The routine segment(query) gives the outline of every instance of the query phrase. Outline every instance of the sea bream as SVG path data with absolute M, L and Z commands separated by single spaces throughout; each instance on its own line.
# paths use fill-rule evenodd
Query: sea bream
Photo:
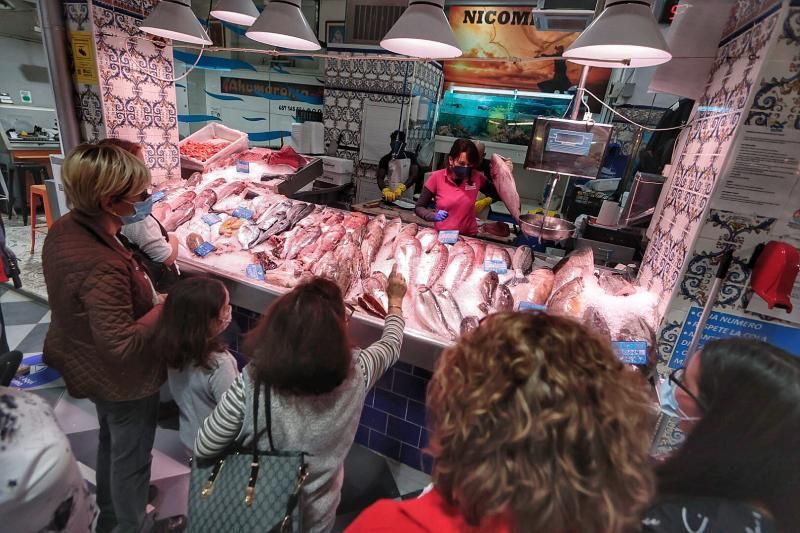
M 383 318 L 387 315 L 388 303 L 388 298 L 386 294 L 386 290 L 388 283 L 386 275 L 381 272 L 377 272 L 365 279 L 362 283 L 362 294 L 358 299 L 359 306 L 371 314 Z
M 425 286 L 420 285 L 417 288 L 414 300 L 415 304 L 415 315 L 419 324 L 432 333 L 439 335 L 449 334 L 450 330 L 437 300 L 432 290 Z
M 552 270 L 545 268 L 539 268 L 530 273 L 526 278 L 525 282 L 514 285 L 511 289 L 514 300 L 518 305 L 522 302 L 527 302 L 538 305 L 545 305 L 551 294 L 553 285 L 554 277 Z
M 260 240 L 261 234 L 262 232 L 256 224 L 251 222 L 247 222 L 240 227 L 237 233 L 237 237 L 238 241 L 241 245 L 242 249 L 247 250 L 256 245 Z
M 521 205 L 520 197 L 517 190 L 515 180 L 509 164 L 510 160 L 496 153 L 492 155 L 490 162 L 490 172 L 493 183 L 501 199 L 507 208 L 514 220 L 519 221 L 520 217 Z
M 397 266 L 397 272 L 406 280 L 408 284 L 412 286 L 416 285 L 418 269 L 422 252 L 420 243 L 416 238 L 412 237 L 403 240 L 395 254 L 395 259 Z
M 584 248 L 573 252 L 565 258 L 561 260 L 552 268 L 555 275 L 553 286 L 554 293 L 569 282 L 577 278 L 593 278 L 594 270 L 594 260 L 592 248 Z
M 440 286 L 432 289 L 447 327 L 447 331 L 454 340 L 459 334 L 463 318 L 461 311 L 456 301 L 450 292 L 445 288 Z
M 583 314 L 585 306 L 584 298 L 583 294 L 585 282 L 583 277 L 576 277 L 564 285 L 559 289 L 554 291 L 547 303 L 547 307 L 548 313 L 576 318 L 580 318 Z
M 368 276 L 371 272 L 371 268 L 374 262 L 383 240 L 384 227 L 386 223 L 386 217 L 382 214 L 369 221 L 366 227 L 365 233 L 361 243 L 362 263 L 364 267 L 362 270 L 362 276 Z
M 445 287 L 450 290 L 456 290 L 465 280 L 469 278 L 473 271 L 474 252 L 471 247 L 459 240 L 450 252 L 448 264 L 442 276 L 438 279 L 437 284 Z
M 428 251 L 425 251 L 424 245 L 420 243 L 421 253 L 415 282 L 421 285 L 431 286 L 435 285 L 439 278 L 444 273 L 448 263 L 448 250 L 446 245 L 434 239 L 429 245 Z

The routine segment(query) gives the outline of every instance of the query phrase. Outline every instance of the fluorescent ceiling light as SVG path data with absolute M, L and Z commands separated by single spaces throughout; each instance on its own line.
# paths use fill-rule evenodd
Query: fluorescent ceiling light
M 273 46 L 297 50 L 310 51 L 319 50 L 321 47 L 313 31 L 300 10 L 300 0 L 271 0 L 266 4 L 264 9 L 246 33 L 247 37 L 256 41 Z
M 209 45 L 213 43 L 192 11 L 187 0 L 161 0 L 142 23 L 140 30 L 161 37 L 193 44 Z
M 452 30 L 443 11 L 444 0 L 410 0 L 408 7 L 379 44 L 385 49 L 398 54 L 428 59 L 433 58 L 453 58 L 462 56 L 462 52 L 457 43 Z
M 573 100 L 573 95 L 565 94 L 546 93 L 529 91 L 502 89 L 484 88 L 480 87 L 454 86 L 447 89 L 453 92 L 498 95 L 525 96 L 547 98 L 552 98 L 569 100 Z
M 252 25 L 259 16 L 259 12 L 251 0 L 220 0 L 210 12 L 210 15 L 220 20 L 239 25 L 248 26 Z
M 666 42 L 652 13 L 652 0 L 607 0 L 603 13 L 591 23 L 562 55 L 574 63 L 591 66 L 611 68 L 631 68 L 655 66 L 669 61 L 672 57 Z

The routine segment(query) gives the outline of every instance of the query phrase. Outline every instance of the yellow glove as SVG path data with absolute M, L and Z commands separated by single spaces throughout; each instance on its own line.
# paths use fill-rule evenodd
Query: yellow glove
M 396 198 L 400 198 L 405 191 L 406 191 L 406 187 L 405 184 L 401 184 L 396 188 L 395 192 Z
M 384 199 L 388 202 L 392 202 L 396 199 L 396 195 L 392 192 L 390 188 L 386 187 L 382 191 Z
M 476 201 L 474 205 L 475 209 L 475 213 L 477 214 L 483 211 L 484 209 L 492 204 L 494 200 L 490 197 L 486 197 L 482 199 L 477 201 Z

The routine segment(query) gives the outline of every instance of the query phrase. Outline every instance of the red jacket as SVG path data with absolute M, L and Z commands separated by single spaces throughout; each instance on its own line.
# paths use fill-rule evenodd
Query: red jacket
M 165 379 L 165 365 L 159 356 L 146 348 L 146 340 L 160 312 L 161 305 L 154 307 L 152 286 L 140 265 L 118 240 L 100 229 L 93 217 L 72 211 L 57 221 L 50 229 L 43 248 L 42 263 L 52 317 L 44 345 L 44 361 L 62 374 L 70 394 L 78 398 L 87 397 L 94 400 L 119 401 L 139 399 L 157 392 Z
M 422 497 L 403 501 L 381 500 L 369 507 L 346 529 L 346 533 L 387 533 L 391 532 L 430 533 L 476 533 L 480 532 L 509 533 L 514 529 L 506 516 L 498 516 L 483 520 L 478 527 L 469 526 L 459 513 L 458 509 L 448 504 L 435 489 Z

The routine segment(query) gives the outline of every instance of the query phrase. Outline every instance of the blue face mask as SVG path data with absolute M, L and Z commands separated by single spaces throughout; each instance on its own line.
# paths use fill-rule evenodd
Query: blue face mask
M 677 400 L 676 395 L 677 385 L 668 379 L 660 378 L 656 391 L 661 412 L 668 416 L 682 420 L 699 420 L 699 417 L 690 417 L 682 410 Z
M 122 216 L 120 218 L 123 225 L 129 225 L 143 220 L 151 214 L 154 201 L 153 194 L 145 200 L 137 202 L 133 202 L 134 212 L 132 215 Z
M 468 166 L 454 166 L 453 168 L 455 176 L 456 176 L 456 180 L 460 182 L 467 178 L 471 176 L 472 172 L 472 168 Z

